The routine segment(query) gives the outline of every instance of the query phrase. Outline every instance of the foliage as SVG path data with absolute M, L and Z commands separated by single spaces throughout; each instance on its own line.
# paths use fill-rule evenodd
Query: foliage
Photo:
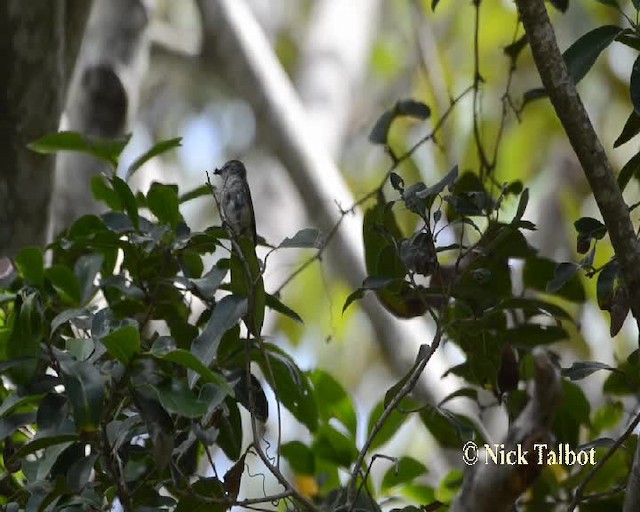
M 469 93 L 478 101 L 483 79 L 476 67 L 472 85 L 454 98 L 429 133 L 408 149 L 392 132 L 400 118 L 429 122 L 433 109 L 418 99 L 400 99 L 374 122 L 369 141 L 383 148 L 392 161 L 380 184 L 349 209 L 365 206 L 363 238 L 367 279 L 345 299 L 343 312 L 371 292 L 390 313 L 400 318 L 429 317 L 436 327 L 436 336 L 420 349 L 413 367 L 390 390 L 375 389 L 376 402 L 365 421 L 341 384 L 326 371 L 303 371 L 289 353 L 261 335 L 265 307 L 301 323 L 300 315 L 265 290 L 262 278 L 269 257 L 259 260 L 254 247 L 234 238 L 224 225 L 193 232 L 179 210 L 183 202 L 213 191 L 211 185 L 184 192 L 174 185 L 153 183 L 146 194 L 134 194 L 126 181 L 145 162 L 179 145 L 179 139 L 163 140 L 133 162 L 124 180 L 114 172 L 128 139 L 109 142 L 69 131 L 48 135 L 30 145 L 42 154 L 73 150 L 90 154 L 111 165 L 113 173 L 93 179 L 92 193 L 105 207 L 105 214 L 82 216 L 47 248 L 25 247 L 15 259 L 15 271 L 0 282 L 0 440 L 3 450 L 0 501 L 8 510 L 107 510 L 117 501 L 126 509 L 222 510 L 283 500 L 288 508 L 377 511 L 389 497 L 402 503 L 405 510 L 433 510 L 450 504 L 461 488 L 461 471 L 453 470 L 436 487 L 422 482 L 430 468 L 412 456 L 390 457 L 379 452 L 411 417 L 416 417 L 441 447 L 458 451 L 466 441 L 486 442 L 475 418 L 453 410 L 451 402 L 461 397 L 485 407 L 503 407 L 514 420 L 527 405 L 523 383 L 532 380 L 532 350 L 576 337 L 575 306 L 586 301 L 585 277 L 596 279 L 597 306 L 610 313 L 610 336 L 616 336 L 630 310 L 622 276 L 615 257 L 596 268 L 597 245 L 608 236 L 605 224 L 587 215 L 576 220 L 576 261 L 553 261 L 539 255 L 526 236 L 537 227 L 525 218 L 531 192 L 518 180 L 501 182 L 495 173 L 499 151 L 491 152 L 480 134 L 478 108 L 473 111 L 475 166 L 451 167 L 438 182 L 415 181 L 406 171 L 418 147 L 435 139 L 449 115 Z M 627 432 L 617 443 L 605 436 L 621 427 L 624 415 L 622 398 L 640 392 L 639 350 L 615 366 L 598 361 L 576 361 L 562 370 L 565 406 L 559 410 L 552 429 L 556 440 L 574 447 L 594 448 L 609 460 L 596 469 L 561 464 L 544 470 L 522 507 L 572 500 L 589 510 L 620 505 L 636 442 Z M 410 395 L 429 360 L 445 339 L 461 348 L 465 361 L 446 372 L 463 378 L 466 386 L 436 404 L 420 403 Z M 615 42 L 640 50 L 639 27 L 629 19 L 630 29 L 607 24 L 586 33 L 563 54 L 574 81 L 583 79 L 604 49 Z M 239 500 L 240 484 L 258 460 L 281 485 L 283 492 L 255 500 Z M 308 431 L 308 443 L 293 439 L 271 446 L 263 438 L 264 423 L 280 422 L 282 406 Z M 640 133 L 640 59 L 631 69 L 630 96 L 632 111 L 613 147 L 618 146 Z M 315 248 L 318 260 L 336 230 L 324 237 L 314 229 L 304 229 L 270 249 Z M 607 372 L 603 386 L 608 402 L 595 409 L 576 382 L 599 372 Z M 517 108 L 507 85 L 501 123 L 546 93 L 540 88 L 527 91 Z M 527 40 L 516 35 L 504 52 L 511 77 Z M 620 188 L 640 177 L 638 153 L 619 171 Z M 219 448 L 232 464 L 224 474 L 218 473 L 212 453 Z M 380 458 L 391 463 L 378 482 L 369 474 Z M 514 286 L 513 266 L 522 267 L 522 287 Z M 271 410 L 268 388 L 274 393 L 278 406 Z M 566 11 L 566 1 L 552 4 Z

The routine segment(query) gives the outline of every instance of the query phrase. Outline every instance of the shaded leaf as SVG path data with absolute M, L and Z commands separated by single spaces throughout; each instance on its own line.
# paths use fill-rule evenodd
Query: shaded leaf
M 120 139 L 106 139 L 82 134 L 77 132 L 69 131 L 62 131 L 47 135 L 33 142 L 28 145 L 29 149 L 42 154 L 46 154 L 55 153 L 61 151 L 73 151 L 88 154 L 106 162 L 115 168 L 119 157 L 121 153 L 130 140 L 130 134 Z
M 580 268 L 580 266 L 570 262 L 565 262 L 557 265 L 554 274 L 553 279 L 547 283 L 546 291 L 550 293 L 554 293 L 563 287 L 577 272 Z
M 622 131 L 618 137 L 614 142 L 613 148 L 616 148 L 623 144 L 627 142 L 636 135 L 640 132 L 640 115 L 637 114 L 635 110 L 631 112 L 631 113 L 626 121 Z
M 640 152 L 638 152 L 623 166 L 618 175 L 618 184 L 622 192 L 625 189 L 632 177 L 639 179 L 640 177 Z
M 95 431 L 98 427 L 102 412 L 102 407 L 105 396 L 105 389 L 104 382 L 100 373 L 96 367 L 86 361 L 59 361 L 63 372 L 64 382 L 68 397 L 72 407 L 75 424 L 78 431 Z
M 148 161 L 156 156 L 160 155 L 180 146 L 182 138 L 176 138 L 160 141 L 154 145 L 147 151 L 134 160 L 127 170 L 126 175 L 127 182 L 137 170 Z
M 207 412 L 208 404 L 194 395 L 192 391 L 186 386 L 184 382 L 174 379 L 170 381 L 154 386 L 159 400 L 162 406 L 167 412 L 177 414 L 190 418 L 196 418 L 202 416 Z
M 418 477 L 428 472 L 426 466 L 412 457 L 407 456 L 401 458 L 390 468 L 385 473 L 381 486 L 381 491 L 384 492 L 394 487 L 413 482 Z
M 101 343 L 106 347 L 108 352 L 122 363 L 126 365 L 130 362 L 133 357 L 140 352 L 140 334 L 138 328 L 133 325 L 127 325 L 118 329 L 114 330 L 100 339 Z
M 630 92 L 632 104 L 634 108 L 635 113 L 640 115 L 640 57 L 637 57 L 633 65 L 630 80 Z
M 339 382 L 334 379 L 329 373 L 321 370 L 316 370 L 311 373 L 310 378 L 314 388 L 317 402 L 319 416 L 323 421 L 328 422 L 333 418 L 337 419 L 341 423 L 345 426 L 355 439 L 357 428 L 357 419 L 354 406 L 349 396 Z
M 593 65 L 601 52 L 609 46 L 624 29 L 617 26 L 609 25 L 605 25 L 590 31 L 582 36 L 569 47 L 563 54 L 565 60 L 570 74 L 577 85 Z
M 596 361 L 575 361 L 570 368 L 562 368 L 562 375 L 573 381 L 582 379 L 590 375 L 595 372 L 601 370 L 616 371 L 618 370 L 604 363 Z
M 322 233 L 318 230 L 313 228 L 306 228 L 299 231 L 291 238 L 285 238 L 277 248 L 312 248 L 321 249 L 324 244 Z
M 299 441 L 290 441 L 292 442 L 284 443 L 281 447 L 281 454 L 287 461 L 296 474 L 305 475 L 315 475 L 315 459 L 313 451 L 305 444 Z
M 153 182 L 146 196 L 149 210 L 154 214 L 160 223 L 166 224 L 174 228 L 176 227 L 181 218 L 179 210 L 179 201 L 176 186 L 169 185 Z
M 42 250 L 38 247 L 26 247 L 21 249 L 15 259 L 15 263 L 23 277 L 28 281 L 37 286 L 42 286 L 44 281 L 44 260 Z

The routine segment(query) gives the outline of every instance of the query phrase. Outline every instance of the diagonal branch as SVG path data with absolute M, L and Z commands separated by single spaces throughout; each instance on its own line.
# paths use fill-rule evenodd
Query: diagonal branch
M 581 164 L 607 229 L 620 266 L 630 301 L 631 310 L 636 321 L 640 322 L 640 246 L 631 221 L 628 208 L 617 183 L 614 171 L 592 125 L 559 49 L 543 0 L 516 0 L 517 5 L 541 79 L 558 117 Z

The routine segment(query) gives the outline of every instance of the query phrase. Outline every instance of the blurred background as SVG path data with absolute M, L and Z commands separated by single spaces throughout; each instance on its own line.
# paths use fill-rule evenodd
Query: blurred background
M 363 439 L 369 413 L 388 388 L 407 371 L 421 343 L 429 343 L 434 330 L 428 318 L 400 321 L 389 316 L 372 298 L 342 311 L 345 299 L 364 279 L 360 206 L 344 216 L 341 212 L 378 185 L 393 162 L 380 146 L 373 146 L 367 138 L 379 115 L 400 99 L 412 98 L 430 105 L 432 117 L 423 123 L 399 118 L 392 126 L 389 142 L 399 156 L 432 131 L 445 113 L 447 117 L 434 142 L 423 143 L 397 170 L 408 186 L 420 180 L 431 185 L 458 163 L 461 170 L 478 169 L 478 155 L 473 136 L 473 94 L 458 97 L 474 82 L 474 10 L 469 2 L 442 0 L 433 12 L 430 0 L 94 0 L 61 126 L 91 132 L 86 106 L 79 99 L 92 84 L 77 70 L 103 60 L 113 65 L 128 99 L 126 114 L 113 131 L 133 134 L 120 167 L 123 175 L 131 162 L 159 140 L 182 137 L 181 148 L 145 165 L 132 179 L 143 191 L 154 181 L 178 184 L 182 193 L 203 185 L 208 172 L 234 157 L 247 163 L 259 234 L 274 246 L 303 227 L 318 227 L 327 235 L 338 220 L 345 218 L 322 256 L 289 282 L 288 278 L 316 252 L 309 250 L 279 251 L 269 257 L 264 281 L 268 292 L 281 289 L 281 299 L 304 318 L 303 326 L 281 316 L 268 317 L 264 333 L 292 353 L 303 369 L 323 368 L 352 392 L 359 411 L 359 428 Z M 499 183 L 520 179 L 532 192 L 525 218 L 538 224 L 530 240 L 542 255 L 560 261 L 577 261 L 573 221 L 581 216 L 600 217 L 580 168 L 547 99 L 536 100 L 523 107 L 523 93 L 541 85 L 528 49 L 521 54 L 514 74 L 503 49 L 522 35 L 513 3 L 505 1 L 483 2 L 476 55 L 482 82 L 477 106 L 482 142 L 491 152 L 498 143 L 495 177 Z M 612 146 L 632 108 L 628 96 L 628 77 L 635 55 L 625 46 L 612 44 L 578 88 L 616 170 L 638 151 L 634 140 L 614 150 Z M 629 320 L 614 340 L 609 340 L 609 320 L 595 303 L 595 281 L 584 279 L 588 300 L 584 305 L 563 304 L 580 320 L 570 339 L 555 347 L 566 366 L 577 358 L 611 363 L 626 358 L 634 346 L 635 328 Z M 382 452 L 398 456 L 408 452 L 428 466 L 430 484 L 435 486 L 450 469 L 463 467 L 458 453 L 440 453 L 419 421 L 409 421 Z M 585 32 L 603 24 L 625 24 L 620 14 L 593 0 L 573 1 L 564 15 L 550 9 L 562 51 Z M 439 401 L 461 384 L 442 373 L 461 360 L 462 354 L 451 342 L 440 348 L 437 360 L 430 362 L 418 392 L 422 400 Z M 194 231 L 220 223 L 213 199 L 206 195 L 185 204 L 182 213 Z M 53 210 L 53 232 L 59 212 L 69 206 L 64 194 L 89 196 L 89 189 L 64 173 L 74 162 L 59 163 Z M 493 439 L 506 431 L 506 416 L 501 408 L 492 406 L 474 412 Z M 283 411 L 283 441 L 305 437 L 304 429 Z M 602 375 L 583 381 L 593 403 L 602 405 Z M 243 480 L 243 493 L 262 494 L 262 478 Z M 606 240 L 600 244 L 595 267 L 607 261 L 613 253 Z M 398 214 L 407 234 L 415 228 L 415 216 Z M 471 403 L 462 397 L 449 404 L 470 413 Z M 636 181 L 625 190 L 629 204 L 639 192 Z M 506 219 L 517 205 L 506 201 Z

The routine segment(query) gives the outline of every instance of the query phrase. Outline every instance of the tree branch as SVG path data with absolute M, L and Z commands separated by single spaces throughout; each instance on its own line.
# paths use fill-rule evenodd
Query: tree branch
M 533 353 L 535 366 L 534 387 L 528 404 L 510 428 L 506 438 L 503 442 L 505 452 L 520 448 L 528 451 L 527 465 L 495 464 L 485 464 L 483 450 L 479 450 L 477 464 L 468 468 L 462 488 L 451 508 L 451 512 L 510 512 L 516 500 L 533 482 L 538 475 L 542 466 L 538 465 L 537 453 L 534 449 L 535 443 L 547 443 L 550 438 L 550 428 L 560 403 L 562 389 L 560 371 L 544 349 L 536 348 Z
M 558 117 L 581 164 L 608 231 L 611 242 L 621 267 L 623 277 L 630 300 L 630 306 L 636 322 L 640 322 L 640 247 L 630 218 L 629 211 L 618 186 L 614 171 L 600 142 L 577 91 L 558 46 L 543 0 L 516 0 L 517 5 L 541 79 Z

